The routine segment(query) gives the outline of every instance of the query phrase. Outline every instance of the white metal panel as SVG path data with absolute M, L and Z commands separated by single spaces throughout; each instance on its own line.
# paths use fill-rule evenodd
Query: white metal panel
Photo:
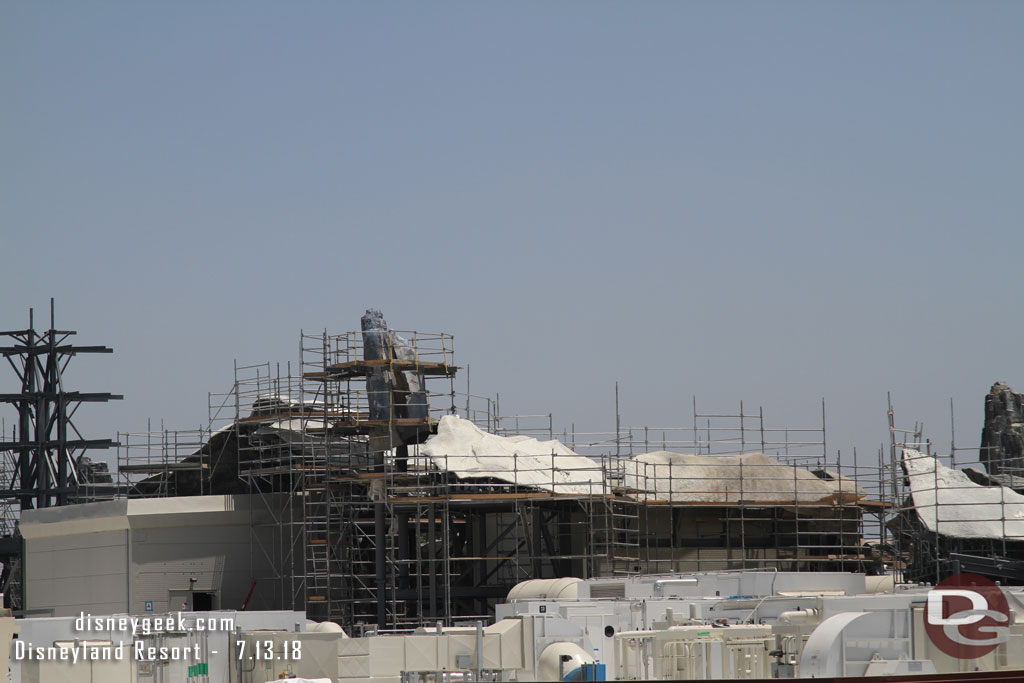
M 345 657 L 348 656 L 363 656 L 369 654 L 369 646 L 370 638 L 351 638 L 342 640 L 339 644 L 339 656 Z
M 447 669 L 457 669 L 456 658 L 459 655 L 467 654 L 475 657 L 476 645 L 476 638 L 475 634 L 468 634 L 460 633 L 448 635 L 449 647 Z
M 443 636 L 432 635 L 424 636 L 413 635 L 405 637 L 405 652 L 406 670 L 419 671 L 439 670 L 446 665 L 439 662 L 439 642 L 447 639 Z
M 484 662 L 486 667 L 491 667 L 505 669 L 519 669 L 524 668 L 524 658 L 522 644 L 522 621 L 518 619 L 506 619 L 485 628 L 484 642 L 485 654 Z M 497 641 L 499 646 L 496 653 L 488 649 L 489 644 Z
M 355 678 L 370 678 L 370 659 L 369 655 L 361 655 L 359 656 L 343 656 L 338 658 L 338 671 L 337 676 L 344 679 Z
M 50 683 L 57 681 L 64 683 L 133 683 L 131 659 L 127 654 L 122 661 L 102 661 L 90 662 L 54 661 L 48 660 L 25 662 L 22 667 L 22 683 Z
M 382 676 L 400 676 L 405 667 L 405 647 L 401 638 L 385 637 L 372 637 L 370 643 L 371 675 L 375 677 Z

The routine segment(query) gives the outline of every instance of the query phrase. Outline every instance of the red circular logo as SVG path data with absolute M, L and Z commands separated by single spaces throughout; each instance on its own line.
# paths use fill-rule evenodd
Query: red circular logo
M 1009 631 L 1010 612 L 1007 600 L 1001 589 L 987 578 L 974 574 L 956 574 L 942 581 L 929 591 L 925 608 L 925 629 L 932 643 L 947 655 L 962 659 L 973 659 L 986 655 L 1008 639 Z

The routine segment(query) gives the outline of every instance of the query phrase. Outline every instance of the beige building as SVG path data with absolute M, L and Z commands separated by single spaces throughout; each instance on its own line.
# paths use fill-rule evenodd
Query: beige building
M 185 497 L 119 500 L 23 511 L 20 526 L 24 542 L 25 607 L 28 614 L 76 617 L 79 613 L 96 614 L 163 612 L 180 610 L 240 609 L 253 585 L 254 577 L 270 574 L 270 563 L 252 540 L 253 531 L 266 522 L 266 506 L 249 496 L 214 495 Z M 248 609 L 276 608 L 272 586 L 255 587 Z

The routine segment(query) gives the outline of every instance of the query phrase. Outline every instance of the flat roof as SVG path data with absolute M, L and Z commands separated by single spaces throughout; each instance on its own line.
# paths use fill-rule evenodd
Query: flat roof
M 27 539 L 142 528 L 189 526 L 208 526 L 232 524 L 247 525 L 254 521 L 263 521 L 269 514 L 259 497 L 248 495 L 208 495 L 156 498 L 124 499 L 62 506 L 22 511 L 19 526 L 22 536 Z

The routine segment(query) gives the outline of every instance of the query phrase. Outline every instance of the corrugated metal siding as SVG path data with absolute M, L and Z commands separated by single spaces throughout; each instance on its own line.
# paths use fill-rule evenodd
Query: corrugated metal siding
M 621 582 L 616 583 L 612 583 L 590 584 L 590 596 L 593 598 L 623 598 L 625 595 L 625 584 Z
M 52 609 L 55 616 L 73 616 L 84 610 L 100 614 L 124 611 L 127 607 L 127 569 L 126 536 L 124 530 L 99 533 L 40 539 L 26 543 L 26 607 L 31 610 Z
M 147 601 L 153 601 L 155 611 L 170 609 L 169 600 L 171 590 L 189 589 L 191 578 L 197 579 L 192 586 L 196 591 L 214 591 L 219 595 L 220 605 L 226 608 L 240 607 L 251 584 L 249 531 L 247 527 L 227 526 L 217 527 L 205 526 L 196 528 L 184 527 L 154 528 L 132 532 L 133 545 L 132 566 L 132 595 L 133 609 L 139 609 Z

